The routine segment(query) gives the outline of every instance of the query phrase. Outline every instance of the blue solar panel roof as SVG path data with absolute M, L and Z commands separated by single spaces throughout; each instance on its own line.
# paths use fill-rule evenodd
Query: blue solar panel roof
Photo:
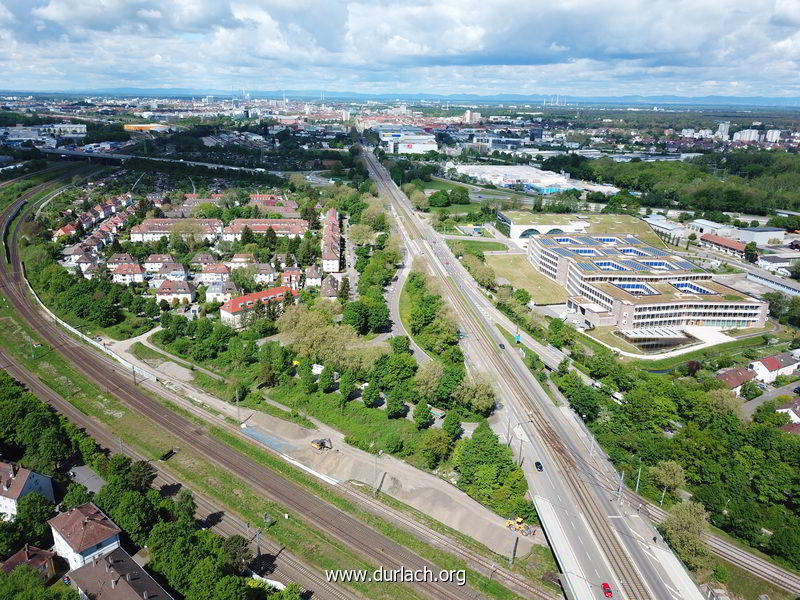
M 591 263 L 578 262 L 577 265 L 581 270 L 586 271 L 596 271 L 599 269 L 598 268 L 595 264 Z
M 555 252 L 560 255 L 566 257 L 572 257 L 573 255 L 572 251 L 566 248 L 555 248 L 554 251 Z

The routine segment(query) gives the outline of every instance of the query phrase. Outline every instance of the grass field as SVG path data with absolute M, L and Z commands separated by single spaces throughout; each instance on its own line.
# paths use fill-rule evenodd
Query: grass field
M 496 251 L 507 251 L 508 249 L 507 245 L 503 243 L 494 241 L 463 240 L 449 240 L 449 242 L 455 241 L 463 244 L 467 252 L 474 252 L 481 251 L 479 252 Z
M 511 283 L 513 287 L 527 290 L 536 304 L 544 305 L 564 303 L 567 299 L 567 290 L 542 274 L 535 271 L 524 255 L 515 254 L 513 255 L 485 255 L 486 263 L 494 269 L 496 276 L 506 279 Z
M 624 351 L 640 354 L 644 354 L 640 350 L 612 332 L 618 328 L 615 326 L 607 326 L 605 327 L 597 327 L 591 331 L 590 337 L 592 337 L 609 345 Z
M 644 242 L 657 248 L 665 248 L 664 244 L 647 223 L 638 218 L 627 215 L 603 214 L 592 214 L 589 218 L 590 226 L 589 224 L 588 233 L 606 234 L 606 233 L 627 234 L 631 234 L 636 236 Z
M 476 210 L 480 208 L 480 204 L 476 203 L 471 203 L 467 204 L 456 204 L 445 207 L 435 207 L 430 210 L 437 212 L 448 214 L 465 214 L 471 211 Z
M 438 179 L 431 179 L 433 180 L 424 182 L 424 189 L 427 190 L 431 189 L 434 190 L 449 190 L 454 189 L 458 187 L 468 187 L 454 182 L 450 182 Z

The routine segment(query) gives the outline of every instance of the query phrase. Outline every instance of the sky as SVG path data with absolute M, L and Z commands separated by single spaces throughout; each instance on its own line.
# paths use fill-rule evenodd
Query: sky
M 356 2 L 340 0 L 0 0 L 0 90 L 61 91 L 127 87 L 271 90 L 319 90 L 376 93 L 486 94 L 556 94 L 575 96 L 661 95 L 800 96 L 800 0 L 377 0 Z

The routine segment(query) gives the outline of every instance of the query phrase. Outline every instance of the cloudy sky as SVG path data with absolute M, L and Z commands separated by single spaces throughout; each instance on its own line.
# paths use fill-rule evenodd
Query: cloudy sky
M 206 89 L 246 88 L 251 90 L 312 89 L 382 93 L 498 93 L 590 95 L 650 94 L 800 96 L 800 0 L 374 0 L 361 2 L 333 0 L 0 0 L 0 89 L 59 90 L 123 87 L 183 87 Z

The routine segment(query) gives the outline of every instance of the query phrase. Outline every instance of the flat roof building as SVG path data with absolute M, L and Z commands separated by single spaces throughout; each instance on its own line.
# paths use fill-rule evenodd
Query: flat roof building
M 532 236 L 547 234 L 572 233 L 585 233 L 589 226 L 589 221 L 578 219 L 575 215 L 563 214 L 545 214 L 519 210 L 498 210 L 496 214 L 497 220 L 509 227 L 508 237 L 514 240 L 526 240 Z
M 536 270 L 565 287 L 569 293 L 568 308 L 580 315 L 582 323 L 588 327 L 615 326 L 622 330 L 648 330 L 689 326 L 717 327 L 721 329 L 763 327 L 767 317 L 767 303 L 747 296 L 712 280 L 712 275 L 682 257 L 648 246 L 632 235 L 588 235 L 561 234 L 536 236 L 529 239 L 528 259 Z

